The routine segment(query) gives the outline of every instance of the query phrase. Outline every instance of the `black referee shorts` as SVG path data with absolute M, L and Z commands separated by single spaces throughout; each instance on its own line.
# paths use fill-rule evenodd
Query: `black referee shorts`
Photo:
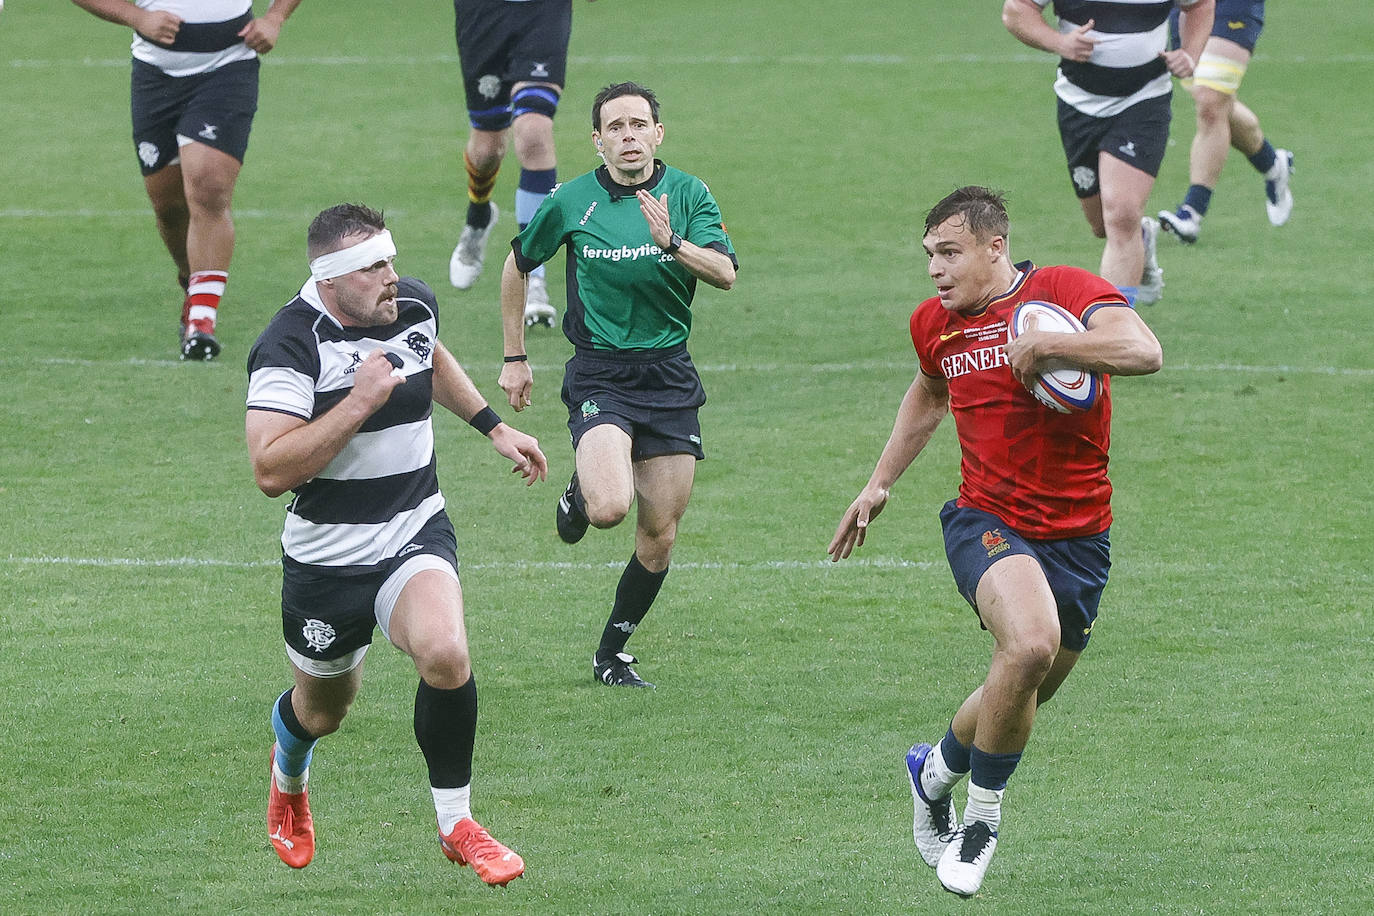
M 561 396 L 570 413 L 568 423 L 574 449 L 587 430 L 607 422 L 624 430 L 632 439 L 632 461 L 673 454 L 689 454 L 699 459 L 704 458 L 698 412 L 707 399 L 696 369 L 684 345 L 665 351 L 615 351 L 614 356 L 603 356 L 580 349 L 566 364 Z

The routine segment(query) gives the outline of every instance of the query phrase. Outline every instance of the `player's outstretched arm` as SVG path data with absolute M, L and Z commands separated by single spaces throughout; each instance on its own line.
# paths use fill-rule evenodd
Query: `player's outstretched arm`
M 833 562 L 846 558 L 864 542 L 868 525 L 885 507 L 891 487 L 927 444 L 948 409 L 948 387 L 946 381 L 918 373 L 899 407 L 893 430 L 865 487 L 846 511 L 827 549 Z
M 514 462 L 513 472 L 519 472 L 528 484 L 547 478 L 547 460 L 534 438 L 499 421 L 489 429 L 483 428 L 479 416 L 489 405 L 454 357 L 441 342 L 436 342 L 433 357 L 433 400 L 467 422 L 479 421 L 476 425 L 489 439 L 498 453 Z

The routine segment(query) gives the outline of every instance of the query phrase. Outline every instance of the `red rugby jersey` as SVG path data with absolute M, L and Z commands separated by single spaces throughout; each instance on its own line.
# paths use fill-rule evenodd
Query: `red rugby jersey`
M 948 381 L 951 409 L 962 451 L 959 503 L 994 514 L 1023 536 L 1040 539 L 1058 539 L 1094 535 L 1106 530 L 1111 522 L 1111 486 L 1107 474 L 1111 408 L 1108 378 L 1103 377 L 1101 394 L 1091 410 L 1063 415 L 1041 404 L 1013 377 L 1004 350 L 1011 313 L 1022 301 L 1039 300 L 1056 303 L 1084 321 L 1098 306 L 1128 306 L 1124 297 L 1112 284 L 1085 270 L 1067 266 L 1036 268 L 1028 261 L 1016 265 L 1019 273 L 1011 289 L 975 315 L 950 312 L 934 297 L 921 303 L 910 316 L 910 331 L 923 373 Z

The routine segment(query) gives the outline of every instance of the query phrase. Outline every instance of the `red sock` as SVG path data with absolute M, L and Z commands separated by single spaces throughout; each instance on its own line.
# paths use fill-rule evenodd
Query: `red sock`
M 214 331 L 218 305 L 223 295 L 227 281 L 227 272 L 217 270 L 196 271 L 190 275 L 184 310 L 184 322 L 188 324 L 196 323 L 200 330 Z M 208 328 L 200 324 L 200 322 L 208 322 Z

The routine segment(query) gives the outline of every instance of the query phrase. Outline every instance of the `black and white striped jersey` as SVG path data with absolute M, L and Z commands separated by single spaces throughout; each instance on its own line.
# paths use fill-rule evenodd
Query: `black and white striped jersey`
M 1042 8 L 1052 3 L 1060 33 L 1069 33 L 1091 20 L 1094 24 L 1091 34 L 1098 39 L 1090 61 L 1079 62 L 1062 59 L 1054 87 L 1057 96 L 1067 104 L 1087 115 L 1098 117 L 1113 116 L 1144 100 L 1170 94 L 1172 90 L 1171 77 L 1160 54 L 1168 46 L 1168 14 L 1176 6 L 1186 10 L 1198 0 L 1033 0 Z
M 256 52 L 246 46 L 238 34 L 253 18 L 251 0 L 137 0 L 137 6 L 143 9 L 173 13 L 184 20 L 171 47 L 155 44 L 135 31 L 131 46 L 132 57 L 161 69 L 167 76 L 180 77 L 209 72 L 231 63 L 256 57 Z
M 349 395 L 354 371 L 368 353 L 377 348 L 402 358 L 406 382 L 393 390 L 390 397 L 318 476 L 297 488 L 290 504 L 282 537 L 283 550 L 292 560 L 317 567 L 317 572 L 347 574 L 366 573 L 385 560 L 396 556 L 429 519 L 444 509 L 445 502 L 438 486 L 432 424 L 432 355 L 437 338 L 438 308 L 434 293 L 421 281 L 404 276 L 398 283 L 398 321 L 383 327 L 359 328 L 341 326 L 325 309 L 311 280 L 271 321 L 249 352 L 247 409 L 282 412 L 311 422 Z

